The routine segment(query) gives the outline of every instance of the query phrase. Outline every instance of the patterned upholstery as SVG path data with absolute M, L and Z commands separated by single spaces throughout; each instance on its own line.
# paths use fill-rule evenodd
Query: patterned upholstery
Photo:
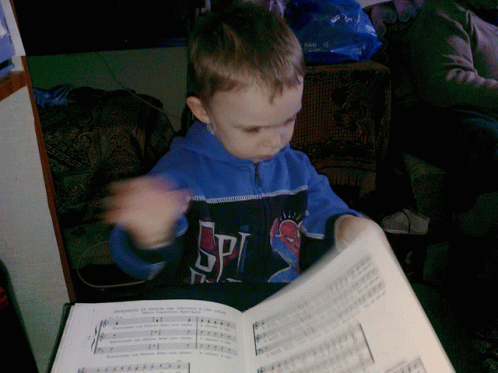
M 298 116 L 293 139 L 291 144 L 294 148 L 305 152 L 319 172 L 328 176 L 332 185 L 345 185 L 359 188 L 361 196 L 375 190 L 376 174 L 380 163 L 385 159 L 387 152 L 391 105 L 391 90 L 389 70 L 384 66 L 371 61 L 366 62 L 335 65 L 309 67 L 305 77 L 303 97 L 303 107 Z
M 165 153 L 174 134 L 173 129 L 166 115 L 151 106 L 162 107 L 157 99 L 144 95 L 137 97 L 126 91 L 104 91 L 84 87 L 76 89 L 72 92 L 72 98 L 67 106 L 56 106 L 52 108 L 38 108 L 56 194 L 59 220 L 63 228 L 98 220 L 101 200 L 107 193 L 107 185 L 112 181 L 141 174 L 149 170 L 161 155 Z

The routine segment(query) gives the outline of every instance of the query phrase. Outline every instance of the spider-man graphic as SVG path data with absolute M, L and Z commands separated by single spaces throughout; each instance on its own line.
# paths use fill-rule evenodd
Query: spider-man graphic
M 273 252 L 280 256 L 289 266 L 279 271 L 270 277 L 269 282 L 289 282 L 296 278 L 300 274 L 299 263 L 299 254 L 301 242 L 301 223 L 297 223 L 292 219 L 276 219 L 273 224 L 270 240 Z

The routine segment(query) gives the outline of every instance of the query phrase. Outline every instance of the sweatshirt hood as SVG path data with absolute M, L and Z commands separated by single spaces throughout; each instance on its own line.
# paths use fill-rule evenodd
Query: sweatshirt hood
M 199 121 L 195 121 L 187 133 L 185 137 L 176 137 L 172 143 L 170 150 L 172 151 L 179 147 L 202 155 L 220 162 L 226 163 L 238 166 L 247 166 L 255 164 L 250 160 L 248 160 L 237 157 L 228 152 L 218 139 L 207 129 L 207 125 L 204 123 Z M 290 145 L 286 145 L 279 153 L 287 151 Z M 263 162 L 270 162 L 275 157 L 273 157 Z

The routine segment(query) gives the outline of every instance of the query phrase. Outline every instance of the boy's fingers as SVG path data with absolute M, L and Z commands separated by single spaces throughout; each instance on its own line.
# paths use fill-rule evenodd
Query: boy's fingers
M 119 193 L 124 190 L 128 189 L 127 185 L 130 184 L 130 181 L 126 181 L 120 180 L 122 181 L 115 181 L 109 184 L 108 190 L 109 189 L 111 193 Z
M 111 182 L 109 185 L 109 190 L 113 193 L 120 193 L 132 191 L 136 190 L 147 185 L 151 184 L 151 177 L 139 177 L 132 179 L 127 179 Z
M 146 236 L 153 235 L 154 230 L 163 231 L 164 229 L 163 225 L 167 226 L 174 225 L 175 221 L 181 218 L 188 210 L 190 206 L 190 193 L 188 189 L 184 189 L 172 190 L 159 179 L 151 177 L 141 177 L 141 178 L 116 182 L 109 185 L 110 195 L 101 200 L 103 211 L 100 218 L 107 224 L 121 224 L 133 232 L 137 236 L 146 234 Z
M 119 210 L 108 210 L 100 214 L 100 219 L 106 223 L 107 224 L 116 224 L 118 223 L 120 219 L 121 213 Z
M 101 205 L 102 210 L 103 210 L 108 214 L 115 214 L 120 212 L 127 207 L 126 199 L 121 196 L 115 195 L 116 196 L 111 196 L 103 198 L 100 203 Z

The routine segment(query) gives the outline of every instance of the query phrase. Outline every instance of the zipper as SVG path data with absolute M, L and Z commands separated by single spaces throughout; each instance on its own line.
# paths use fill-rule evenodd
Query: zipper
M 260 263 L 261 266 L 259 275 L 263 278 L 268 275 L 267 263 L 270 263 L 269 257 L 271 254 L 272 250 L 263 250 L 266 246 L 267 238 L 271 229 L 268 222 L 269 207 L 266 198 L 261 198 L 262 188 L 262 182 L 259 167 L 259 163 L 254 163 L 254 170 L 255 182 L 257 190 L 256 193 L 259 197 L 257 200 L 257 207 L 255 206 L 260 212 L 260 218 L 255 224 L 256 230 L 254 231 L 256 240 L 253 239 L 253 243 L 260 258 L 264 258 Z
M 259 167 L 258 163 L 256 163 L 254 164 L 255 168 L 255 178 L 257 186 L 260 188 L 262 187 L 262 184 L 259 172 Z

